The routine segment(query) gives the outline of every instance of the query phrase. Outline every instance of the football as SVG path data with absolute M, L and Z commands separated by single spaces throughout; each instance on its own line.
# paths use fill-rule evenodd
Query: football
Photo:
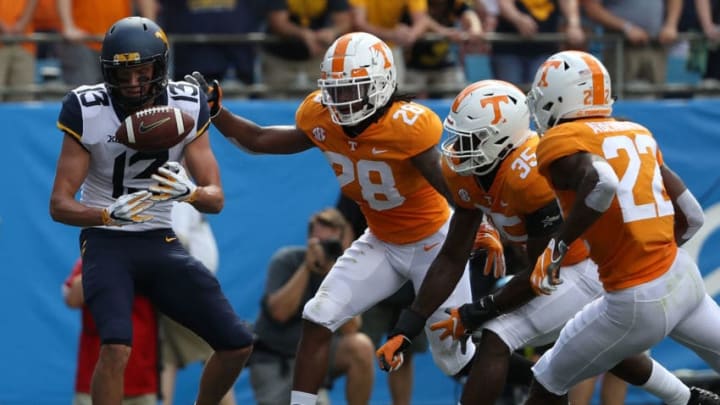
M 136 112 L 125 119 L 115 134 L 117 141 L 136 150 L 146 152 L 154 152 L 168 149 L 182 141 L 192 130 L 195 124 L 194 119 L 188 114 L 177 108 L 166 106 L 156 106 Z

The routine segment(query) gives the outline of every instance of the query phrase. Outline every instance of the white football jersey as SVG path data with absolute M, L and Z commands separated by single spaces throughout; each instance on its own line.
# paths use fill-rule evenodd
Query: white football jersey
M 151 177 L 166 161 L 182 161 L 185 146 L 206 132 L 210 121 L 206 98 L 198 87 L 186 82 L 169 82 L 165 93 L 156 99 L 156 105 L 166 105 L 179 108 L 195 119 L 195 126 L 185 139 L 170 149 L 158 152 L 140 152 L 119 143 L 115 138 L 115 134 L 125 117 L 120 109 L 113 105 L 112 100 L 104 85 L 81 86 L 73 90 L 65 96 L 57 125 L 61 130 L 77 139 L 90 154 L 90 167 L 81 189 L 80 201 L 87 206 L 103 208 L 113 203 L 119 196 L 147 188 L 155 182 Z M 155 217 L 148 222 L 126 225 L 120 228 L 124 231 L 141 231 L 171 227 L 172 201 L 158 202 L 144 213 Z M 119 229 L 116 227 L 102 227 L 112 229 Z

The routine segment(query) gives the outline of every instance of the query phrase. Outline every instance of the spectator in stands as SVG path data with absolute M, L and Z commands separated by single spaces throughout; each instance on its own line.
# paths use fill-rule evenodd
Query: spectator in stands
M 324 278 L 347 245 L 343 245 L 344 235 L 350 228 L 342 214 L 334 208 L 327 208 L 311 216 L 308 225 L 307 246 L 290 246 L 279 249 L 270 261 L 260 313 L 255 324 L 256 341 L 250 363 L 250 378 L 257 405 L 270 405 L 285 404 L 290 402 L 295 360 L 295 349 L 300 341 L 302 326 L 302 311 L 304 306 L 315 294 Z M 354 316 L 334 334 L 330 348 L 329 384 L 335 378 L 343 375 L 347 377 L 346 396 L 348 404 L 368 404 L 374 377 L 374 348 L 369 338 L 358 331 L 360 318 Z
M 31 85 L 35 80 L 35 58 L 36 46 L 32 43 L 0 43 L 0 88 L 16 87 Z M 38 0 L 17 0 L 0 2 L 0 36 L 11 35 L 27 35 L 33 32 L 32 19 Z M 20 101 L 32 99 L 32 95 L 26 92 L 22 94 L 0 94 L 0 101 Z
M 123 405 L 156 405 L 158 389 L 157 334 L 157 326 L 154 307 L 146 297 L 136 296 L 132 308 L 133 346 L 125 372 Z M 82 323 L 78 352 L 78 359 L 75 383 L 75 392 L 72 405 L 91 405 L 90 388 L 92 375 L 99 357 L 100 345 L 100 338 L 90 311 L 84 304 L 84 298 L 82 284 L 82 260 L 78 259 L 62 287 L 63 294 L 66 305 L 71 308 L 81 309 Z
M 375 347 L 379 347 L 382 343 L 383 338 L 389 333 L 399 317 L 401 310 L 413 302 L 415 295 L 412 283 L 408 282 L 395 293 L 372 307 L 362 315 L 362 324 L 361 331 L 369 336 Z M 414 374 L 413 359 L 415 354 L 426 352 L 428 348 L 428 343 L 426 335 L 422 334 L 412 342 L 405 354 L 403 367 L 388 375 L 388 383 L 391 399 L 393 405 L 410 405 L 412 397 Z M 352 234 L 349 239 L 350 243 L 365 232 L 367 225 L 366 219 L 356 202 L 340 194 L 337 204 L 337 208 L 351 224 Z
M 52 33 L 56 34 L 62 32 L 62 24 L 58 12 L 57 0 L 39 0 L 32 20 L 34 31 L 38 33 Z M 37 53 L 36 55 L 39 72 L 43 81 L 59 79 L 60 77 L 58 44 L 54 42 L 37 44 Z
M 695 6 L 698 22 L 709 43 L 707 47 L 704 66 L 703 67 L 703 79 L 710 80 L 720 81 L 720 1 L 716 0 L 695 0 Z
M 466 0 L 428 0 L 429 22 L 429 31 L 438 34 L 443 38 L 429 41 L 417 41 L 410 49 L 407 65 L 406 85 L 417 88 L 416 92 L 419 97 L 442 97 L 444 93 L 428 91 L 428 86 L 438 86 L 447 87 L 450 92 L 455 93 L 464 87 L 466 82 L 464 70 L 460 59 L 465 48 L 481 42 L 482 27 L 478 15 Z M 461 49 L 452 49 L 455 44 Z
M 162 367 L 161 377 L 162 405 L 172 405 L 174 401 L 174 395 L 177 371 L 194 362 L 205 362 L 209 359 L 213 352 L 212 348 L 196 334 L 165 315 L 160 314 L 158 321 L 160 332 L 160 344 Z M 177 238 L 190 255 L 200 261 L 211 273 L 216 274 L 218 267 L 218 248 L 211 228 L 204 215 L 188 203 L 184 202 L 174 203 L 171 215 L 172 228 Z M 230 389 L 219 405 L 235 405 L 234 391 Z
M 318 76 L 318 67 L 327 48 L 336 38 L 350 31 L 352 26 L 350 10 L 347 0 L 298 1 L 282 0 L 269 0 L 267 4 L 268 33 L 284 38 L 279 42 L 264 45 L 261 61 L 263 82 L 274 89 L 273 96 L 283 96 L 282 89 L 298 88 L 303 95 L 315 87 Z
M 258 0 L 233 1 L 215 0 L 200 1 L 184 0 L 158 0 L 160 6 L 157 19 L 169 35 L 176 34 L 243 34 L 260 31 L 264 17 L 259 11 Z M 180 81 L 185 75 L 197 70 L 204 72 L 208 78 L 221 80 L 232 73 L 242 83 L 248 85 L 255 83 L 256 50 L 253 44 L 222 43 L 185 43 L 173 44 L 173 76 Z
M 103 78 L 98 61 L 100 57 L 101 41 L 91 41 L 86 38 L 90 36 L 103 36 L 109 27 L 119 19 L 133 15 L 133 5 L 131 0 L 104 0 L 101 4 L 94 0 L 57 0 L 58 12 L 62 25 L 62 34 L 66 41 L 62 43 L 59 50 L 62 80 L 69 85 L 76 86 L 81 84 L 102 82 Z M 154 0 L 135 0 L 139 14 L 152 19 L 156 5 Z
M 484 32 L 494 32 L 497 28 L 499 12 L 499 0 L 474 0 L 471 4 L 481 18 L 482 26 Z
M 410 48 L 428 29 L 431 24 L 429 17 L 427 0 L 399 0 L 395 1 L 377 0 L 349 0 L 352 9 L 354 30 L 370 33 L 385 41 L 392 51 L 397 73 L 397 83 L 401 87 L 405 84 L 406 68 L 404 50 Z M 407 13 L 410 24 L 402 23 L 405 13 Z
M 522 36 L 521 42 L 494 42 L 491 57 L 491 67 L 495 78 L 524 86 L 530 84 L 537 69 L 544 60 L 559 49 L 559 44 L 555 43 L 526 41 L 525 39 L 530 39 L 537 33 L 553 33 L 558 31 L 561 25 L 560 19 L 564 16 L 564 29 L 570 46 L 579 46 L 583 43 L 585 36 L 581 26 L 579 8 L 576 0 L 541 0 L 530 2 L 515 0 L 499 0 L 500 17 L 496 31 L 505 34 L 518 34 Z
M 682 9 L 682 0 L 654 0 L 634 1 L 612 0 L 582 0 L 585 13 L 588 18 L 599 24 L 607 33 L 622 33 L 626 40 L 621 67 L 615 56 L 614 46 L 606 46 L 603 55 L 603 62 L 613 77 L 622 72 L 623 82 L 657 84 L 666 83 L 668 49 L 678 38 L 678 26 Z

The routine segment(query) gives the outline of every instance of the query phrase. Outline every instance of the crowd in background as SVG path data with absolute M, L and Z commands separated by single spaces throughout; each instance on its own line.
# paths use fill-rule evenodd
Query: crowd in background
M 671 53 L 680 55 L 686 72 L 692 72 L 710 85 L 720 78 L 720 53 L 716 50 L 720 39 L 720 0 L 550 0 L 534 1 L 512 0 L 325 0 L 319 1 L 259 0 L 174 0 L 21 0 L 0 3 L 0 37 L 44 33 L 58 33 L 64 38 L 58 42 L 6 42 L 0 48 L 0 88 L 19 90 L 0 92 L 0 101 L 18 101 L 34 99 L 33 92 L 22 91 L 22 87 L 54 81 L 68 86 L 103 81 L 97 60 L 100 44 L 87 38 L 100 38 L 110 24 L 120 18 L 135 14 L 158 21 L 172 40 L 173 35 L 267 33 L 271 39 L 260 43 L 176 42 L 172 51 L 171 76 L 178 81 L 196 69 L 210 79 L 221 79 L 241 85 L 264 84 L 269 90 L 251 96 L 274 98 L 297 96 L 314 87 L 320 61 L 328 45 L 342 34 L 353 31 L 368 31 L 390 44 L 397 64 L 400 87 L 423 97 L 447 96 L 464 87 L 473 68 L 465 65 L 466 55 L 481 55 L 487 59 L 487 71 L 473 75 L 473 80 L 494 78 L 527 85 L 540 62 L 559 49 L 579 49 L 593 52 L 604 61 L 617 81 L 637 86 L 664 84 L 668 78 L 668 60 Z M 611 41 L 589 41 L 595 34 L 620 34 L 626 39 L 621 61 Z M 565 33 L 562 43 L 531 40 L 538 33 Z M 486 41 L 489 33 L 520 35 L 521 41 Z M 678 39 L 681 32 L 701 32 L 705 40 L 688 42 Z

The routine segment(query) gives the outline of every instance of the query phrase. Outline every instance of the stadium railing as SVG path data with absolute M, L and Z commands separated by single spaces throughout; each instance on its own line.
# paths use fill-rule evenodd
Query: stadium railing
M 622 35 L 614 34 L 593 34 L 588 36 L 589 49 L 594 52 L 599 47 L 612 47 L 619 62 L 617 71 L 611 73 L 614 86 L 614 95 L 620 98 L 655 97 L 688 97 L 697 95 L 716 96 L 720 95 L 720 86 L 698 81 L 683 81 L 635 86 L 625 82 L 622 71 L 625 42 Z M 178 34 L 168 36 L 171 44 L 183 43 L 218 44 L 251 44 L 258 47 L 268 42 L 287 41 L 278 37 L 258 32 L 228 35 L 214 34 Z M 71 87 L 57 80 L 35 82 L 31 85 L 15 86 L 0 86 L 0 96 L 14 94 L 33 94 L 36 99 L 57 99 L 63 96 Z M 273 89 L 262 83 L 247 85 L 234 80 L 228 80 L 222 85 L 227 97 L 243 97 L 252 96 L 272 98 Z M 538 34 L 531 38 L 524 38 L 514 34 L 487 33 L 485 38 L 488 43 L 509 42 L 562 43 L 567 39 L 563 33 L 548 33 Z M 22 43 L 27 42 L 51 44 L 65 41 L 61 35 L 52 33 L 35 33 L 28 35 L 14 35 L 0 36 L 0 43 Z M 421 90 L 452 97 L 461 89 L 451 85 L 435 85 Z M 679 41 L 705 41 L 705 37 L 699 33 L 680 33 Z M 313 86 L 299 87 L 282 90 L 300 96 L 317 88 Z M 103 40 L 98 36 L 89 36 L 82 40 L 92 42 Z M 414 92 L 422 89 L 405 86 L 403 91 Z M 422 40 L 438 39 L 437 35 L 427 34 Z

